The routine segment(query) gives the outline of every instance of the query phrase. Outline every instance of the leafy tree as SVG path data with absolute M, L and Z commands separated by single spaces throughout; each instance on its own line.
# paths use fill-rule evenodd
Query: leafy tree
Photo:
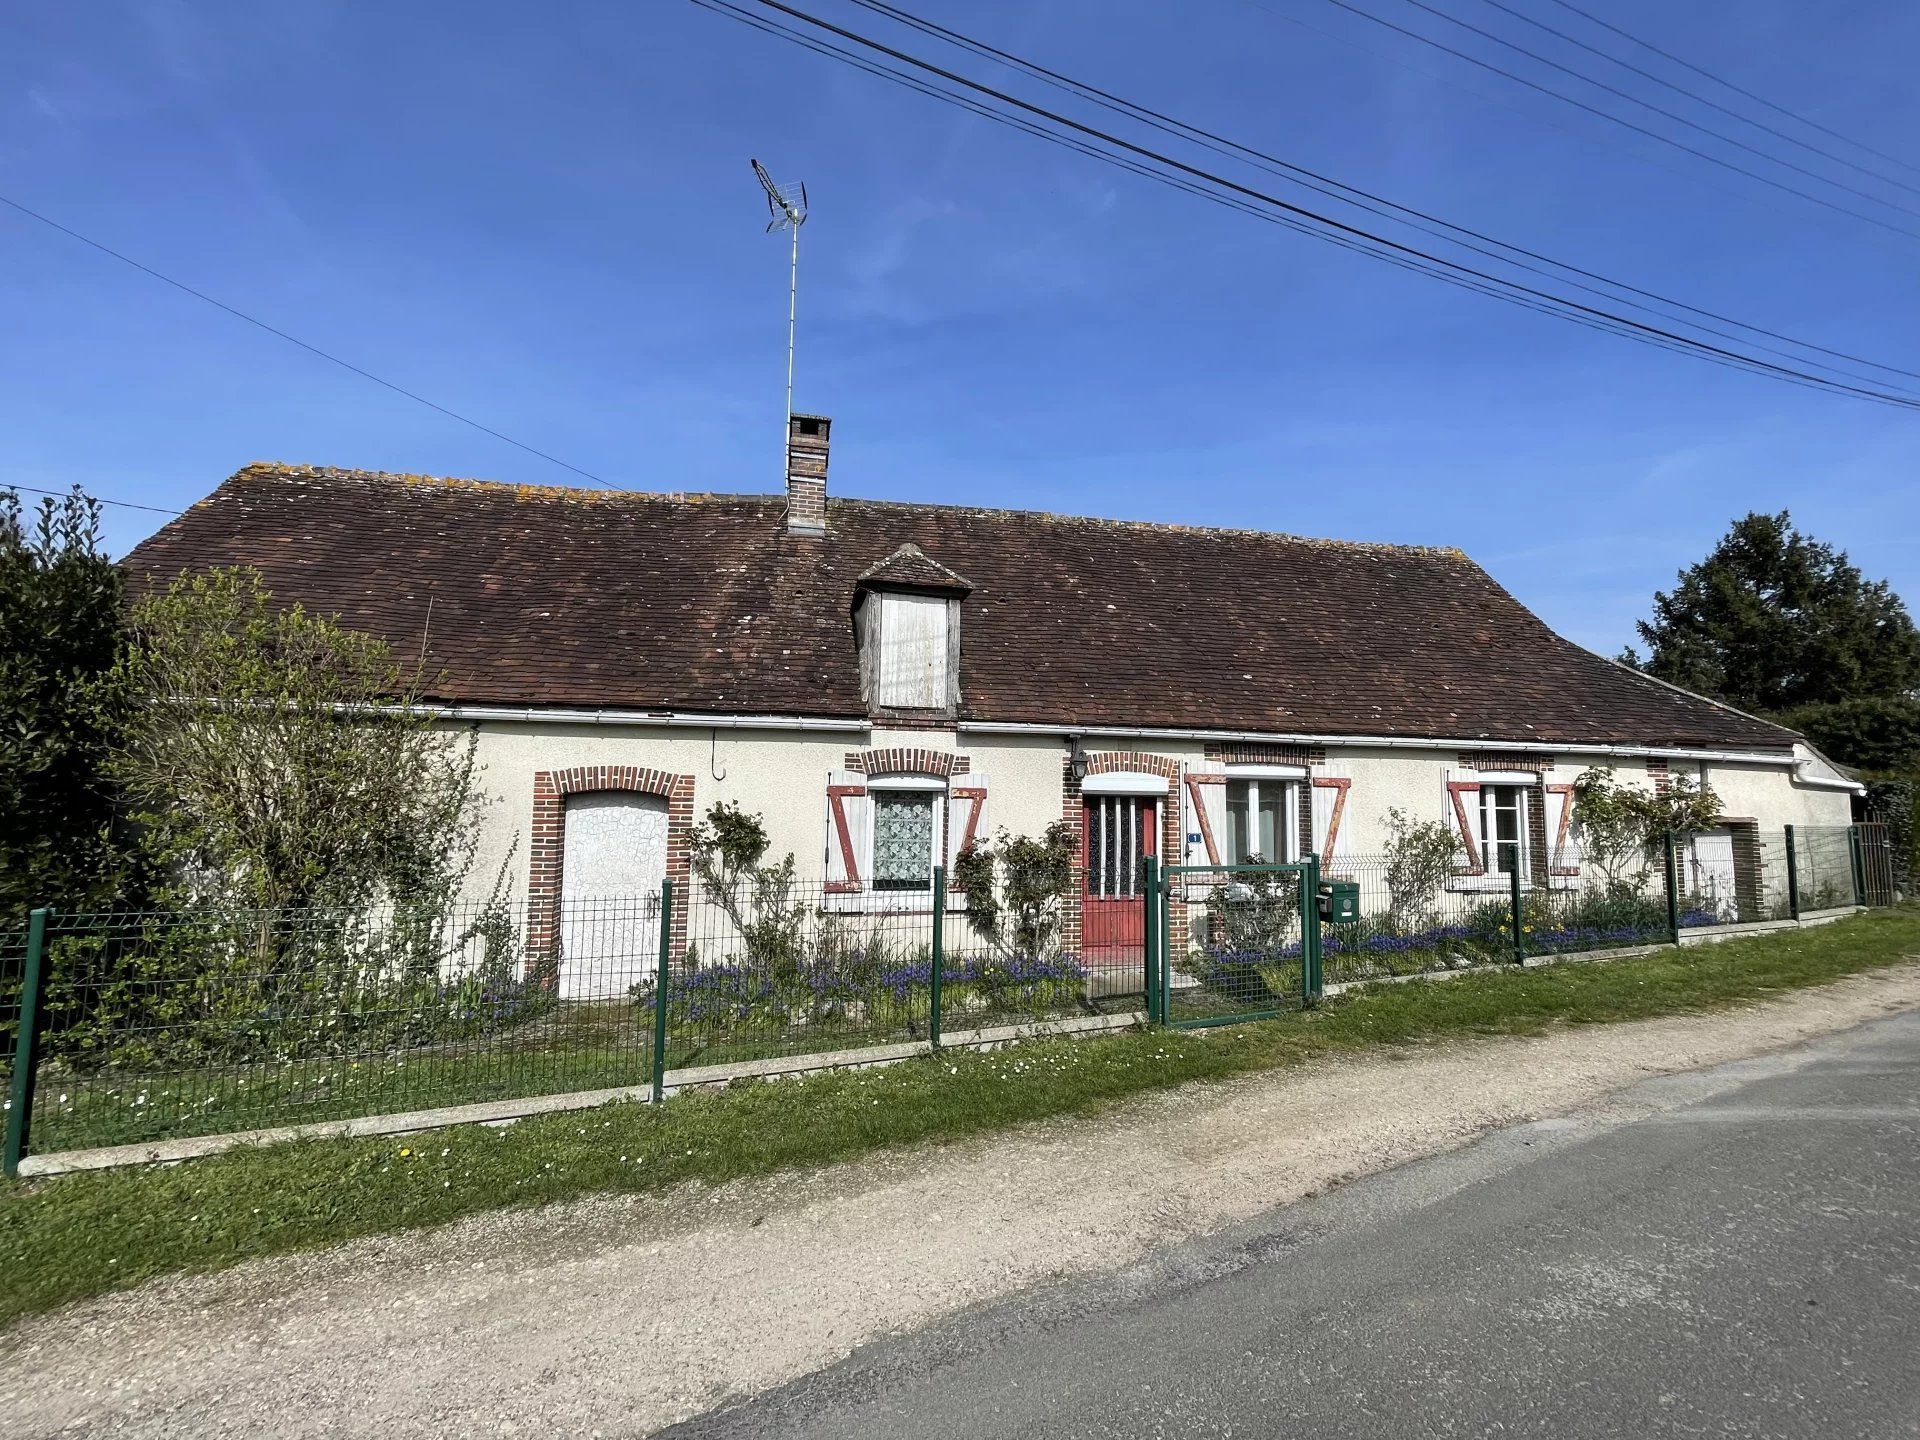
M 1878 771 L 1920 769 L 1920 697 L 1875 695 L 1805 706 L 1782 713 L 1778 718 L 1806 736 L 1821 752 L 1847 765 Z
M 0 493 L 0 927 L 12 926 L 33 905 L 81 906 L 113 902 L 122 859 L 113 828 L 114 796 L 105 767 L 119 709 L 109 680 L 119 656 L 120 573 L 99 547 L 98 504 L 78 492 L 41 502 L 31 521 L 23 517 L 17 493 Z
M 1050 958 L 1058 948 L 1063 906 L 1073 887 L 1072 865 L 1075 853 L 1075 832 L 1066 822 L 1054 822 L 1039 837 L 1015 836 L 1002 829 L 990 843 L 972 842 L 954 862 L 952 884 L 967 895 L 966 917 L 970 927 L 1001 956 L 1040 959 Z
M 276 608 L 256 571 L 226 568 L 184 577 L 133 605 L 120 679 L 134 700 L 113 766 L 139 816 L 149 849 L 174 875 L 178 899 L 260 907 L 355 906 L 385 900 L 409 906 L 441 905 L 461 889 L 475 859 L 484 798 L 475 792 L 474 736 L 450 736 L 422 697 L 419 681 L 396 661 L 386 643 L 300 608 Z
M 1720 803 L 1710 788 L 1696 786 L 1687 776 L 1673 776 L 1665 794 L 1618 783 L 1611 769 L 1595 767 L 1583 772 L 1574 782 L 1574 817 L 1578 830 L 1582 861 L 1600 875 L 1607 895 L 1636 893 L 1646 885 L 1654 852 L 1667 832 L 1686 834 L 1708 829 L 1719 819 Z
M 1846 555 L 1797 531 L 1784 511 L 1776 515 L 1751 513 L 1736 522 L 1705 560 L 1680 573 L 1674 590 L 1655 594 L 1652 619 L 1637 626 L 1648 651 L 1644 661 L 1630 648 L 1623 658 L 1653 676 L 1746 709 L 1769 713 L 1869 696 L 1908 696 L 1920 689 L 1920 636 L 1904 604 L 1885 581 L 1868 581 Z

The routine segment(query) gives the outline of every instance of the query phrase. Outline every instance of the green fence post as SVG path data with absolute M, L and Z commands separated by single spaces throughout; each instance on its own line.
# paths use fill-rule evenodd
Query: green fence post
M 1163 1023 L 1164 1016 L 1159 1013 L 1159 989 L 1157 977 L 1160 960 L 1159 949 L 1162 924 L 1159 867 L 1157 856 L 1145 856 L 1143 860 L 1142 894 L 1145 908 L 1143 918 L 1144 966 L 1144 981 L 1147 1016 L 1149 1024 Z
M 18 1014 L 14 1061 L 3 1149 L 0 1153 L 0 1172 L 8 1179 L 15 1179 L 30 1142 L 30 1124 L 36 1086 L 41 1021 L 40 1015 L 45 976 L 44 955 L 46 930 L 52 910 L 42 907 L 30 913 Z
M 654 1018 L 654 1038 L 652 1062 L 652 1097 L 655 1104 L 663 1102 L 665 1093 L 666 1052 L 668 1031 L 667 1010 L 670 975 L 670 952 L 672 929 L 673 883 L 670 878 L 662 881 L 661 894 L 661 915 Z
M 1170 917 L 1170 901 L 1174 880 L 1170 868 L 1161 873 L 1156 900 L 1159 917 L 1158 925 L 1160 950 L 1155 978 L 1161 1024 L 1170 1024 L 1171 1010 L 1170 979 L 1172 935 Z
M 1310 854 L 1301 873 L 1302 895 L 1302 918 L 1303 1004 L 1310 1006 L 1317 1005 L 1323 996 L 1322 945 L 1318 901 L 1319 879 L 1319 857 Z
M 1523 964 L 1526 955 L 1524 938 L 1522 893 L 1520 869 L 1517 862 L 1509 872 L 1510 906 L 1510 934 L 1513 962 L 1517 965 Z
M 1800 901 L 1798 868 L 1795 829 L 1792 825 L 1785 825 L 1784 836 L 1789 914 L 1789 918 L 1797 922 L 1800 917 Z
M 930 1049 L 940 1049 L 942 1036 L 942 991 L 944 956 L 944 919 L 947 895 L 947 877 L 945 867 L 936 865 L 933 870 L 933 901 L 929 1033 Z
M 1864 907 L 1867 902 L 1867 892 L 1865 872 L 1865 859 L 1861 833 L 1858 825 L 1848 825 L 1849 846 L 1855 901 L 1856 906 Z
M 1671 943 L 1677 946 L 1680 942 L 1679 883 L 1675 834 L 1669 829 L 1663 835 L 1664 861 L 1664 882 L 1668 916 L 1668 925 Z

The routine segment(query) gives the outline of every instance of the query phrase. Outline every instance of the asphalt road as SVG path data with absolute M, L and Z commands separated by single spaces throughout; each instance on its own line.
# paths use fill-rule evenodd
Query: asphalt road
M 1461 1151 L 1363 1181 L 1114 1276 L 1044 1290 L 857 1353 L 843 1364 L 667 1433 L 682 1437 L 916 1437 L 1087 1437 L 1712 1436 L 1920 1436 L 1920 1014 L 1908 1013 L 1766 1059 L 1646 1082 L 1582 1118 L 1513 1126 Z

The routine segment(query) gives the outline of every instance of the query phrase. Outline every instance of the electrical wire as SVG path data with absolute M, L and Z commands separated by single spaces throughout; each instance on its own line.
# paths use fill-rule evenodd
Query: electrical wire
M 1348 0 L 1326 0 L 1335 7 L 1448 54 L 1528 88 L 1678 150 L 1840 214 L 1850 216 L 1887 231 L 1913 239 L 1920 239 L 1920 233 L 1768 176 L 1609 111 L 1373 13 Z M 1417 6 L 1420 0 L 1408 0 Z
M 1404 0 L 1408 4 L 1421 11 L 1579 81 L 1774 164 L 1902 213 L 1920 218 L 1920 211 L 1877 195 L 1774 154 L 1644 99 L 1628 91 L 1527 48 L 1422 0 Z
M 1312 190 L 1443 239 L 1460 236 L 1498 248 L 1457 241 L 1469 250 L 1545 277 L 1549 272 L 1510 258 L 1514 254 L 1624 293 L 1796 347 L 1890 373 L 1920 380 L 1920 371 L 1889 365 L 1755 325 L 1577 266 L 1351 185 L 1220 134 L 1155 110 L 924 18 L 884 0 L 850 0 L 862 8 L 999 63 L 1011 65 L 1056 88 L 1224 155 L 1240 158 Z M 1680 318 L 1576 280 L 1576 288 L 1670 318 Z M 1819 364 L 1787 351 L 1758 346 L 1769 353 Z M 1710 326 L 1699 326 L 1708 333 L 1738 339 Z M 1867 378 L 1835 367 L 1821 366 L 1838 373 Z
M 97 496 L 80 492 L 83 497 L 104 505 L 176 516 L 186 513 L 182 510 L 155 506 Z M 0 489 L 61 498 L 65 498 L 75 493 L 74 491 L 61 491 L 19 484 L 14 482 L 0 481 Z
M 554 465 L 613 489 L 603 478 L 379 376 L 87 236 L 1 193 L 0 202 L 16 211 L 130 267 L 349 372 L 471 428 Z
M 1474 269 L 1297 205 L 1025 101 L 776 0 L 748 0 L 764 10 L 774 11 L 1017 109 L 1044 122 L 1041 138 L 1127 169 L 1159 181 L 1314 236 L 1529 309 L 1544 309 L 1562 319 L 1793 383 L 1909 409 L 1920 408 L 1920 395 L 1856 386 L 1733 351 Z M 691 0 L 695 4 L 917 90 L 1034 134 L 1035 123 L 943 90 L 749 11 L 729 0 Z M 1075 134 L 1064 137 L 1044 125 L 1062 126 Z M 1119 157 L 1086 142 L 1119 148 Z
M 1640 47 L 1804 126 L 1913 172 L 1920 173 L 1920 165 L 1876 148 L 1793 111 L 1647 41 L 1567 0 L 1552 0 L 1560 7 Z
M 1751 127 L 1889 185 L 1920 195 L 1919 187 L 1828 150 L 1751 117 L 1608 52 L 1501 0 L 1484 0 L 1491 7 L 1562 41 Z

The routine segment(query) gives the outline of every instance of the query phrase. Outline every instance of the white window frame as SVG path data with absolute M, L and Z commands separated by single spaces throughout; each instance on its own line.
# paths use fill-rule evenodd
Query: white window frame
M 1509 790 L 1516 794 L 1517 846 L 1516 864 L 1522 889 L 1532 888 L 1531 814 L 1533 789 L 1537 778 L 1530 775 L 1524 780 L 1487 779 L 1483 776 L 1477 793 L 1474 813 L 1484 875 L 1476 878 L 1486 882 L 1484 888 L 1507 889 L 1511 884 L 1505 872 L 1499 869 L 1496 856 L 1496 836 L 1488 829 L 1498 803 L 1490 804 L 1490 792 Z
M 1283 801 L 1281 809 L 1282 855 L 1264 857 L 1271 864 L 1297 863 L 1301 858 L 1301 804 L 1308 773 L 1304 767 L 1278 766 L 1229 766 L 1226 775 L 1225 834 L 1222 838 L 1223 864 L 1247 864 L 1244 856 L 1233 855 L 1232 815 L 1234 786 L 1247 786 L 1251 827 L 1256 834 L 1261 788 L 1264 784 L 1283 786 Z
M 932 869 L 943 863 L 945 839 L 948 781 L 934 776 L 903 775 L 869 777 L 866 788 L 874 811 L 867 832 L 861 866 L 864 887 L 858 896 L 857 911 L 919 910 L 932 908 Z M 878 836 L 879 807 L 886 796 L 905 793 L 932 794 L 932 819 L 926 887 L 880 889 L 875 868 L 874 854 Z

